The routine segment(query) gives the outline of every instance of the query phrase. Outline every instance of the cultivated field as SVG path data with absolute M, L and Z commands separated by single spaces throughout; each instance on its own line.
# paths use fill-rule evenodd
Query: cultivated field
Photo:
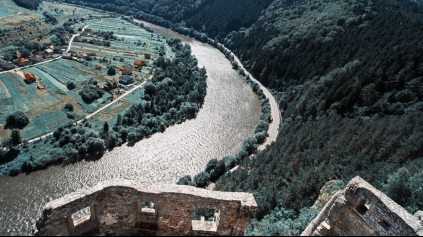
M 150 33 L 139 27 L 120 19 L 112 18 L 105 18 L 99 23 L 90 25 L 89 29 L 99 32 L 109 32 L 113 31 L 113 35 L 117 36 L 118 40 L 110 40 L 111 47 L 106 47 L 89 43 L 73 42 L 71 50 L 86 54 L 93 53 L 98 54 L 82 61 L 77 61 L 63 58 L 47 63 L 0 75 L 0 142 L 10 137 L 11 130 L 4 128 L 7 115 L 16 111 L 21 111 L 26 113 L 30 119 L 30 123 L 21 132 L 23 139 L 28 140 L 53 131 L 61 125 L 80 119 L 113 101 L 113 100 L 131 89 L 132 85 L 126 86 L 122 84 L 117 88 L 107 92 L 100 98 L 91 103 L 85 102 L 78 93 L 86 86 L 92 86 L 94 80 L 101 89 L 108 80 L 118 79 L 122 72 L 117 68 L 122 67 L 134 66 L 134 60 L 145 60 L 144 53 L 151 53 L 152 59 L 146 60 L 148 65 L 139 70 L 134 71 L 135 84 L 142 83 L 147 76 L 151 74 L 154 69 L 154 60 L 158 58 L 161 51 L 164 56 L 170 58 L 174 57 L 173 52 L 166 43 L 165 39 L 158 35 Z M 106 109 L 89 120 L 95 126 L 101 126 L 105 122 L 113 123 L 120 112 L 134 104 L 141 102 L 142 87 Z M 37 83 L 29 84 L 25 83 L 24 78 L 25 73 L 33 73 L 38 79 L 38 83 L 42 85 L 44 89 L 37 89 Z M 69 116 L 69 111 L 63 108 L 67 102 L 74 105 L 73 116 Z M 116 66 L 117 75 L 109 76 L 107 72 L 110 66 Z M 69 82 L 75 83 L 76 89 L 70 91 L 67 87 Z M 87 37 L 82 37 L 88 41 L 95 38 Z M 75 8 L 68 9 L 65 5 L 65 12 Z M 100 37 L 94 40 L 104 41 Z

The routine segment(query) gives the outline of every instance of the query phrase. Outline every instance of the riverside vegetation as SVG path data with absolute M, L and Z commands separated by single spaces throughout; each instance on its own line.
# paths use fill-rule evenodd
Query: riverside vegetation
M 86 0 L 82 1 L 66 0 L 71 3 L 84 3 L 84 5 L 122 13 L 170 28 L 176 31 L 216 46 L 220 42 L 238 55 L 247 69 L 265 85 L 269 87 L 278 100 L 284 121 L 277 141 L 251 159 L 242 159 L 237 170 L 217 181 L 217 190 L 253 192 L 259 206 L 256 218 L 246 230 L 246 235 L 299 235 L 322 207 L 310 208 L 319 194 L 320 188 L 328 181 L 337 179 L 346 182 L 358 174 L 412 213 L 422 208 L 422 150 L 423 101 L 422 90 L 423 67 L 422 28 L 423 18 L 422 1 L 394 0 L 371 0 L 308 1 L 292 0 L 247 1 L 226 0 L 178 1 Z M 201 179 L 194 182 L 206 185 L 210 175 L 222 174 L 222 161 L 211 161 Z
M 52 164 L 71 163 L 83 159 L 94 159 L 99 158 L 108 150 L 126 143 L 132 144 L 157 132 L 162 132 L 171 125 L 186 119 L 194 118 L 203 104 L 207 86 L 206 81 L 206 69 L 197 67 L 197 59 L 192 55 L 190 45 L 182 44 L 180 39 L 175 38 L 167 41 L 175 55 L 173 60 L 161 57 L 158 59 L 153 79 L 145 84 L 141 102 L 132 106 L 119 115 L 115 124 L 110 125 L 106 123 L 101 127 L 94 127 L 87 121 L 77 125 L 71 123 L 54 131 L 53 136 L 31 143 L 24 142 L 18 151 L 15 147 L 12 138 L 2 144 L 10 148 L 0 151 L 0 160 L 6 164 L 0 166 L 3 175 L 15 175 L 21 172 L 29 172 L 44 168 Z M 20 113 L 14 116 L 20 118 Z
M 97 0 L 84 0 L 84 5 L 125 13 L 139 19 L 158 24 L 211 44 L 222 43 L 238 55 L 247 69 L 269 87 L 278 100 L 284 120 L 277 141 L 252 159 L 244 159 L 236 171 L 220 179 L 217 183 L 217 190 L 253 192 L 259 206 L 256 218 L 246 231 L 246 235 L 295 235 L 300 233 L 319 211 L 310 208 L 317 197 L 320 189 L 327 181 L 339 179 L 345 182 L 358 175 L 386 193 L 397 202 L 411 212 L 422 208 L 421 191 L 422 150 L 423 100 L 422 93 L 423 61 L 422 35 L 423 11 L 419 1 L 395 0 L 391 1 L 375 0 L 305 1 L 287 0 L 259 1 L 245 1 L 242 7 L 237 7 L 237 1 L 179 1 L 119 1 L 111 0 L 104 4 Z M 246 17 L 239 12 L 250 13 Z

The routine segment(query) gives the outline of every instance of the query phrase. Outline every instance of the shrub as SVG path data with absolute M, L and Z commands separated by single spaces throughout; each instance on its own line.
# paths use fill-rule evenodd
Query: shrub
M 187 176 L 182 177 L 178 180 L 177 185 L 190 185 L 192 181 L 192 180 L 191 176 L 187 175 Z
M 14 145 L 18 145 L 22 143 L 22 139 L 21 137 L 20 130 L 13 130 L 11 136 L 11 140 Z
M 64 108 L 69 111 L 73 111 L 74 109 L 74 105 L 70 103 L 66 103 Z
M 18 111 L 16 112 L 11 114 L 7 116 L 6 121 L 7 126 L 18 128 L 22 128 L 26 126 L 29 122 L 29 118 L 26 115 L 26 114 L 20 111 Z
M 67 88 L 70 90 L 72 90 L 76 89 L 76 84 L 73 82 L 68 82 L 67 84 Z
M 194 178 L 193 182 L 193 186 L 197 187 L 202 188 L 206 187 L 209 183 L 210 181 L 210 175 L 208 173 L 204 172 L 197 174 Z
M 100 88 L 97 86 L 87 86 L 82 89 L 79 94 L 80 94 L 83 100 L 89 103 L 90 103 L 100 98 L 104 95 L 104 90 Z
M 108 73 L 109 76 L 113 76 L 116 75 L 116 70 L 114 66 L 110 66 L 107 73 Z

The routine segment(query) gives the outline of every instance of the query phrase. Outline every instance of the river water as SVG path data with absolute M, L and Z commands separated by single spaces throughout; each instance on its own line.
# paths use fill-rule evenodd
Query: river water
M 170 127 L 163 133 L 158 133 L 147 139 L 142 140 L 132 147 L 123 146 L 105 154 L 103 158 L 94 162 L 83 161 L 73 165 L 51 167 L 45 170 L 15 177 L 0 177 L 0 235 L 31 235 L 31 228 L 39 216 L 44 205 L 48 202 L 87 186 L 92 186 L 101 181 L 116 178 L 123 178 L 138 181 L 145 184 L 164 183 L 175 184 L 180 177 L 187 175 L 194 175 L 202 171 L 210 159 L 233 155 L 240 149 L 244 139 L 254 135 L 254 130 L 259 121 L 260 111 L 260 104 L 257 97 L 248 86 L 231 67 L 230 62 L 218 50 L 211 46 L 178 34 L 170 30 L 150 24 L 146 24 L 153 30 L 167 38 L 174 37 L 179 37 L 185 42 L 191 45 L 193 54 L 197 57 L 200 66 L 205 66 L 208 74 L 208 87 L 204 105 L 195 119 Z

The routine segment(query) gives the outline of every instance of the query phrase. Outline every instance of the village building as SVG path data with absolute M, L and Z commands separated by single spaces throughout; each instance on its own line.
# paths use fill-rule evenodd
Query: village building
M 45 50 L 45 54 L 46 56 L 50 56 L 54 54 L 54 50 L 49 48 Z
M 39 54 L 31 56 L 30 60 L 34 62 L 39 62 L 43 59 L 42 55 L 37 55 Z
M 14 63 L 19 66 L 24 66 L 29 64 L 30 63 L 29 60 L 28 60 L 24 58 L 20 58 L 16 60 L 15 59 Z
M 91 29 L 87 28 L 86 30 L 85 28 L 85 32 L 92 33 L 96 32 L 95 31 Z
M 37 88 L 41 90 L 41 89 L 45 89 L 44 88 L 40 83 L 39 85 L 38 83 Z
M 144 57 L 145 55 L 145 59 L 151 59 L 151 54 L 149 53 L 145 53 Z
M 80 34 L 81 36 L 90 37 L 91 35 L 91 33 L 86 31 L 85 31 Z
M 95 53 L 91 52 L 92 53 L 88 53 L 88 56 L 97 56 L 99 54 Z
M 126 67 L 126 69 L 125 67 L 123 71 L 122 69 L 122 75 L 132 75 L 133 74 L 133 70 L 132 67 Z
M 67 53 L 66 52 L 62 54 L 62 58 L 67 59 L 71 59 L 72 55 L 73 54 Z
M 71 54 L 73 57 L 78 57 L 78 52 L 71 50 L 70 49 L 67 53 Z
M 105 84 L 104 88 L 110 90 L 114 89 L 118 87 L 119 83 L 118 81 L 114 79 L 115 80 L 111 80 L 107 81 L 106 86 Z
M 30 73 L 26 73 L 25 76 L 25 82 L 29 84 L 37 81 L 37 78 L 35 77 L 36 76 Z
M 37 55 L 44 56 L 46 56 L 46 54 L 45 50 L 41 50 L 43 51 L 39 51 L 35 54 Z
M 49 49 L 54 50 L 55 48 L 52 44 L 51 46 L 50 44 Z
M 16 51 L 16 56 L 17 58 L 21 58 L 21 53 L 17 52 Z
M 125 69 L 124 67 L 120 67 L 119 70 L 122 71 Z
M 121 83 L 125 85 L 127 85 L 133 82 L 134 80 L 132 76 L 126 75 L 121 75 L 119 78 L 119 83 Z
M 67 33 L 63 33 L 65 34 L 62 34 L 62 38 L 67 39 L 69 39 L 69 35 Z
M 134 61 L 134 64 L 135 68 L 140 68 L 144 66 L 147 66 L 147 63 L 145 61 L 141 61 L 138 60 Z
M 16 65 L 9 61 L 2 61 L 0 62 L 0 66 L 3 70 L 7 70 L 14 69 Z

